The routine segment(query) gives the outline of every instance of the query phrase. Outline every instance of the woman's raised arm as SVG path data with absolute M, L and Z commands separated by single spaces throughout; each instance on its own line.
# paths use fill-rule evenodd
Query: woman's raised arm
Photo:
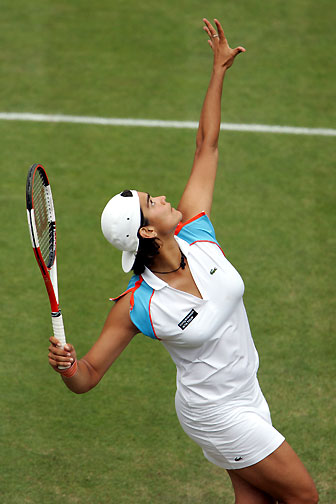
M 184 222 L 204 210 L 210 216 L 218 159 L 218 139 L 220 130 L 221 114 L 221 102 L 223 82 L 226 71 L 233 63 L 235 57 L 241 52 L 245 52 L 244 48 L 240 46 L 234 49 L 230 49 L 220 22 L 215 20 L 217 31 L 207 19 L 202 19 L 205 24 L 204 29 L 209 36 L 208 42 L 213 52 L 214 58 L 212 72 L 209 85 L 202 108 L 196 140 L 196 150 L 193 165 L 190 176 L 178 207 L 182 213 Z

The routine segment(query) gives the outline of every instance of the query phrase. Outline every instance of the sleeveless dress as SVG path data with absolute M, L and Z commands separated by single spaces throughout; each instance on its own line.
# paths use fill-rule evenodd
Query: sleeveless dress
M 176 227 L 175 238 L 182 252 L 186 256 L 191 273 L 202 298 L 173 288 L 146 268 L 142 275 L 135 275 L 131 278 L 127 290 L 116 299 L 131 291 L 130 317 L 135 326 L 145 335 L 161 341 L 170 354 L 177 368 L 175 404 L 178 418 L 184 431 L 200 445 L 206 458 L 213 463 L 226 469 L 238 469 L 257 463 L 278 448 L 285 439 L 272 425 L 269 409 L 258 383 L 257 374 L 259 359 L 252 337 L 243 301 L 244 284 L 240 275 L 227 259 L 217 241 L 213 227 L 205 212 Z

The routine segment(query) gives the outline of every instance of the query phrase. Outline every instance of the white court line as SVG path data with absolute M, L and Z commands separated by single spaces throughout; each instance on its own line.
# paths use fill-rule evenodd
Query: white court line
M 199 122 L 185 121 L 178 121 L 138 119 L 126 118 L 128 119 L 77 116 L 57 114 L 56 115 L 48 114 L 18 113 L 0 112 L 0 120 L 23 121 L 48 122 L 63 123 L 94 124 L 99 125 L 122 126 L 140 127 L 192 129 L 197 129 Z M 221 123 L 221 130 L 248 132 L 275 133 L 285 134 L 304 135 L 336 136 L 336 129 L 297 127 L 274 125 L 225 123 Z

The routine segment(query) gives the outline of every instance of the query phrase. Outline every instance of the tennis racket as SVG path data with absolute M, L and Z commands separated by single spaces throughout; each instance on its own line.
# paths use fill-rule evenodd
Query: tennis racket
M 26 187 L 26 197 L 28 225 L 34 254 L 42 274 L 50 301 L 52 325 L 54 335 L 60 342 L 63 348 L 66 343 L 63 320 L 58 300 L 57 266 L 56 263 L 56 227 L 55 214 L 52 194 L 48 178 L 45 170 L 41 164 L 33 164 L 28 172 Z M 58 366 L 61 370 L 66 368 Z

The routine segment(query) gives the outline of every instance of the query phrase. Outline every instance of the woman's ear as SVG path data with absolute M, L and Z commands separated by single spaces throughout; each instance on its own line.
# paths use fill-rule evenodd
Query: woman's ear
M 156 238 L 157 236 L 157 234 L 154 227 L 152 226 L 144 226 L 140 228 L 139 233 L 142 238 Z

